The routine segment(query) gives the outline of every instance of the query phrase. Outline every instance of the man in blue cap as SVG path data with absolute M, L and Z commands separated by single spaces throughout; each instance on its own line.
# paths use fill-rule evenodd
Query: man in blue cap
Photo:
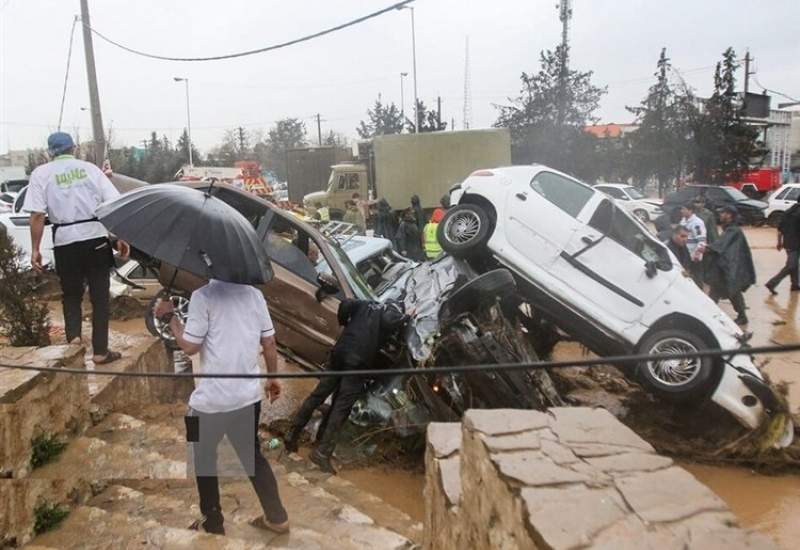
M 74 158 L 75 145 L 69 133 L 57 132 L 48 137 L 48 151 L 53 160 L 38 167 L 31 174 L 22 210 L 30 213 L 32 245 L 31 263 L 35 270 L 42 271 L 41 241 L 47 217 L 52 227 L 55 263 L 61 286 L 66 337 L 68 342 L 80 341 L 82 316 L 81 306 L 85 285 L 88 285 L 92 308 L 92 333 L 93 361 L 97 364 L 105 364 L 120 358 L 120 354 L 108 349 L 109 291 L 109 273 L 113 263 L 112 243 L 104 226 L 96 220 L 95 210 L 99 204 L 118 197 L 119 193 L 103 172 L 96 165 Z M 126 258 L 130 248 L 124 241 L 116 241 L 116 249 Z

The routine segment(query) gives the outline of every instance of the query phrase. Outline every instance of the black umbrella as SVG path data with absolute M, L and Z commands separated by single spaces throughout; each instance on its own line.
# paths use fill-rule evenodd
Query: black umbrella
M 134 190 L 98 208 L 96 215 L 109 231 L 135 248 L 157 259 L 202 277 L 242 284 L 262 284 L 273 278 L 268 256 L 251 224 L 234 208 L 222 201 L 201 191 L 173 184 L 158 184 Z

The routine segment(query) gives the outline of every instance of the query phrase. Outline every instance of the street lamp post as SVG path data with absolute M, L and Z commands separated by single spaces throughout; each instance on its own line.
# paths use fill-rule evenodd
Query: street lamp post
M 189 94 L 189 79 L 184 77 L 173 77 L 175 82 L 184 82 L 185 84 L 186 105 L 187 117 L 188 157 L 189 166 L 192 167 L 193 165 L 192 150 L 191 127 L 190 109 Z
M 413 67 L 414 101 L 415 131 L 415 133 L 419 133 L 419 125 L 420 125 L 418 109 L 417 73 L 416 60 L 415 27 L 414 7 L 405 5 L 397 8 L 401 10 L 406 9 L 410 10 L 411 16 L 412 44 Z
M 401 116 L 405 121 L 404 110 L 404 78 L 409 74 L 406 72 L 401 72 L 400 75 L 400 80 L 401 102 Z

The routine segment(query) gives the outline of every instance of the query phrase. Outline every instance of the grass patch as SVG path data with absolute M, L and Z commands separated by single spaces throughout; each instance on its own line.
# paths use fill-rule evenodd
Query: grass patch
M 36 507 L 34 511 L 35 518 L 34 529 L 34 533 L 37 535 L 51 530 L 58 526 L 69 514 L 69 509 L 56 504 L 44 502 Z
M 66 447 L 66 443 L 59 440 L 56 436 L 48 434 L 42 434 L 32 439 L 32 450 L 30 463 L 33 470 L 50 462 L 58 456 Z

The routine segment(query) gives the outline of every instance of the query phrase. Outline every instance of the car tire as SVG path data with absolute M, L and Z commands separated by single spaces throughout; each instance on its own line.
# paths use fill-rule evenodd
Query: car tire
M 468 257 L 484 250 L 490 235 L 490 218 L 482 207 L 471 204 L 461 204 L 450 209 L 439 224 L 437 231 L 437 238 L 444 251 L 458 258 Z
M 662 398 L 679 401 L 694 398 L 705 393 L 713 379 L 714 369 L 714 358 L 705 357 L 699 359 L 685 360 L 652 361 L 640 363 L 637 367 L 637 378 L 644 387 Z M 708 349 L 713 347 L 697 334 L 679 329 L 665 329 L 652 332 L 641 341 L 638 347 L 638 354 L 686 353 Z
M 180 348 L 171 333 L 167 334 L 163 334 L 161 330 L 160 323 L 155 319 L 154 310 L 157 301 L 168 296 L 167 291 L 163 290 L 151 299 L 145 311 L 145 324 L 147 329 L 152 335 L 161 339 L 170 350 L 174 351 Z M 172 295 L 173 300 L 177 299 L 186 305 L 184 313 L 188 311 L 188 301 L 185 297 L 177 295 Z M 185 319 L 181 319 L 185 324 Z
M 464 313 L 476 310 L 481 307 L 495 302 L 498 298 L 502 299 L 516 292 L 516 284 L 510 270 L 500 268 L 485 273 L 468 282 L 453 292 L 449 298 L 443 304 L 440 311 L 440 321 L 444 323 Z
M 640 209 L 636 209 L 633 213 L 638 219 L 644 223 L 649 223 L 650 219 L 649 215 L 646 210 Z

